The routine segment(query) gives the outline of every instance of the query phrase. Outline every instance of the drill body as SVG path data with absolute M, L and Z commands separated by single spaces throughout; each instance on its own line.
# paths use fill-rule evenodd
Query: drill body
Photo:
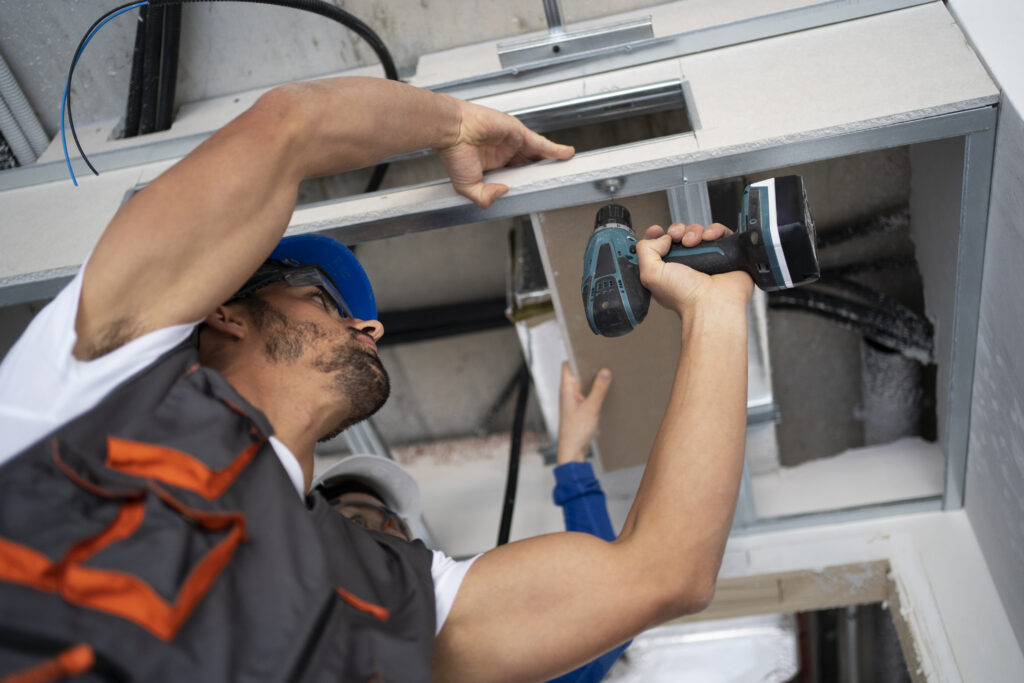
M 752 184 L 744 190 L 738 232 L 720 239 L 690 248 L 679 245 L 672 248 L 664 260 L 683 264 L 710 275 L 742 269 L 751 276 L 757 286 L 766 291 L 789 288 L 815 281 L 819 276 L 814 227 L 800 176 L 784 176 Z M 585 253 L 581 292 L 589 325 L 595 334 L 613 337 L 625 335 L 642 322 L 649 308 L 650 292 L 641 284 L 636 249 L 637 242 L 627 208 L 615 203 L 602 207 L 597 214 L 594 231 L 589 239 Z

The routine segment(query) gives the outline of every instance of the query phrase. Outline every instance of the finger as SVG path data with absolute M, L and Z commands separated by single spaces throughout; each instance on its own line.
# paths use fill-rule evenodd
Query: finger
M 638 258 L 641 258 L 640 254 L 643 252 L 652 252 L 660 258 L 667 255 L 672 245 L 672 238 L 667 234 L 661 234 L 660 236 L 646 237 L 637 243 L 637 252 Z M 648 234 L 651 234 L 651 228 L 648 228 Z
M 525 156 L 537 159 L 548 158 L 552 158 L 564 160 L 573 156 L 575 152 L 574 147 L 556 143 L 537 133 L 527 130 L 520 152 Z
M 704 230 L 704 226 L 695 223 L 687 225 L 681 240 L 683 246 L 690 247 L 695 246 L 701 242 Z
M 601 407 L 610 387 L 612 376 L 611 371 L 607 368 L 603 368 L 598 373 L 591 387 L 590 392 L 585 401 L 589 408 L 596 413 L 600 412 Z
M 453 185 L 458 193 L 470 199 L 482 208 L 488 208 L 497 199 L 508 192 L 509 188 L 503 184 L 492 183 L 484 185 L 481 181 L 473 184 L 465 184 Z
M 685 233 L 685 227 L 682 223 L 676 222 L 670 225 L 667 233 L 672 237 L 673 241 L 680 241 Z
M 644 239 L 655 239 L 665 234 L 665 231 L 658 225 L 652 225 L 645 230 Z
M 702 230 L 702 240 L 713 240 L 718 239 L 725 235 L 732 234 L 732 231 L 724 225 L 720 223 L 713 223 Z

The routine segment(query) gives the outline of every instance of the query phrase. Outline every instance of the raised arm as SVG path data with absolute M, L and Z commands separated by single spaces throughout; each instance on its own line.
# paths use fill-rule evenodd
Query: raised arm
M 682 317 L 682 347 L 667 409 L 629 517 L 618 539 L 610 544 L 587 534 L 552 534 L 501 546 L 478 559 L 466 576 L 436 645 L 434 680 L 457 681 L 542 681 L 570 670 L 655 624 L 702 609 L 711 599 L 738 492 L 745 438 L 746 374 L 746 307 L 753 287 L 748 275 L 733 273 L 709 277 L 678 264 L 664 263 L 661 258 L 688 233 L 687 244 L 720 236 L 725 227 L 675 226 L 667 234 L 654 226 L 637 248 L 643 282 L 661 304 Z
M 76 358 L 96 358 L 153 329 L 198 320 L 231 295 L 263 261 L 282 236 L 294 208 L 299 183 L 303 178 L 361 168 L 398 153 L 434 147 L 443 161 L 457 191 L 486 208 L 508 189 L 503 185 L 483 184 L 482 172 L 508 164 L 549 157 L 568 158 L 573 149 L 557 145 L 526 129 L 515 118 L 443 95 L 386 80 L 369 78 L 339 78 L 286 85 L 267 92 L 250 108 L 132 198 L 115 214 L 87 264 L 76 325 Z

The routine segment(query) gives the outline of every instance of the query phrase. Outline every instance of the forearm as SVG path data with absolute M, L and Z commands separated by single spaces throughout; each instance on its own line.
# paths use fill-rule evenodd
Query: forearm
M 705 307 L 683 313 L 682 349 L 669 401 L 636 498 L 619 538 L 647 560 L 646 565 L 664 571 L 665 585 L 676 585 L 681 602 L 693 601 L 695 607 L 710 597 L 731 524 L 743 462 L 746 414 L 746 312 L 740 302 L 730 301 L 724 304 Z
M 459 108 L 452 98 L 381 79 L 332 79 L 281 86 L 262 96 L 253 107 L 219 131 L 126 203 L 111 222 L 96 248 L 87 271 L 77 328 L 84 356 L 90 339 L 102 338 L 111 322 L 129 321 L 134 336 L 159 327 L 199 319 L 224 300 L 250 275 L 282 236 L 293 210 L 299 184 L 306 177 L 355 169 L 400 152 L 450 143 L 459 133 Z
M 390 156 L 423 149 L 442 148 L 451 145 L 459 135 L 460 111 L 458 102 L 450 96 L 379 78 L 333 78 L 284 85 L 268 93 L 269 98 L 284 98 L 291 117 L 302 124 L 295 157 L 303 161 L 299 171 L 302 178 L 366 167 Z

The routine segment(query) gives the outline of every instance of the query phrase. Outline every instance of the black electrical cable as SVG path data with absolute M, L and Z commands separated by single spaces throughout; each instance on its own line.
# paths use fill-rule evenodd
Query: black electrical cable
M 144 24 L 145 32 L 145 41 L 140 116 L 138 132 L 140 136 L 153 132 L 156 126 L 156 112 L 158 103 L 161 49 L 165 8 L 151 4 Z
M 99 175 L 85 154 L 80 144 L 74 124 L 71 103 L 71 90 L 70 85 L 75 67 L 87 42 L 95 29 L 114 15 L 122 11 L 138 5 L 138 2 L 130 2 L 112 9 L 96 19 L 83 36 L 76 50 L 70 65 L 65 90 L 64 102 L 67 114 L 68 123 L 74 139 L 75 144 L 82 158 L 94 175 Z
M 123 137 L 132 137 L 137 136 L 141 111 L 142 83 L 143 66 L 145 57 L 145 25 L 148 12 L 148 6 L 139 7 L 139 16 L 133 53 L 132 67 L 130 77 L 128 98 L 126 108 Z
M 497 543 L 499 546 L 508 542 L 518 480 L 518 473 L 521 456 L 522 437 L 524 432 L 525 416 L 530 383 L 530 373 L 525 361 L 519 372 L 518 383 L 518 392 L 516 401 L 511 440 L 510 453 L 503 508 Z
M 202 2 L 220 2 L 227 1 L 280 6 L 311 12 L 339 22 L 356 33 L 367 42 L 377 55 L 388 79 L 399 80 L 396 68 L 390 53 L 380 38 L 369 26 L 353 15 L 348 12 L 321 0 L 150 0 L 150 5 L 155 6 L 177 4 L 190 4 Z
M 796 309 L 813 313 L 837 323 L 887 347 L 916 357 L 931 359 L 933 350 L 933 342 L 930 336 L 925 336 L 918 330 L 909 328 L 891 315 L 875 308 L 823 293 L 804 288 L 773 292 L 769 299 L 769 306 L 774 309 Z
M 353 31 L 367 42 L 377 55 L 388 79 L 399 81 L 396 67 L 390 53 L 379 37 L 370 27 L 353 15 L 335 6 L 319 0 L 149 0 L 149 6 L 154 7 L 190 3 L 231 1 L 273 5 L 308 11 L 339 22 Z M 95 176 L 99 174 L 81 147 L 74 124 L 71 104 L 70 85 L 75 67 L 94 30 L 109 18 L 121 11 L 139 5 L 138 1 L 119 6 L 108 11 L 98 18 L 84 34 L 74 54 L 68 73 L 64 103 L 74 142 L 82 159 Z M 379 175 L 375 172 L 374 179 Z
M 927 318 L 906 306 L 891 296 L 860 283 L 840 277 L 826 276 L 814 283 L 813 287 L 820 287 L 831 288 L 861 298 L 878 307 L 913 330 L 914 334 L 922 338 L 931 339 L 934 331 L 933 325 Z
M 162 131 L 170 128 L 174 107 L 178 66 L 178 58 L 180 41 L 181 15 L 182 9 L 181 5 L 173 5 L 164 8 L 162 48 L 160 62 L 159 84 L 155 122 L 155 131 Z
M 905 205 L 879 212 L 866 219 L 836 227 L 826 232 L 817 232 L 816 245 L 818 249 L 825 249 L 850 240 L 878 232 L 893 232 L 909 229 L 910 221 L 910 212 L 908 206 Z
M 832 266 L 822 269 L 822 275 L 841 277 L 867 272 L 873 272 L 910 266 L 915 266 L 916 262 L 913 255 L 902 255 L 874 259 L 870 261 Z

